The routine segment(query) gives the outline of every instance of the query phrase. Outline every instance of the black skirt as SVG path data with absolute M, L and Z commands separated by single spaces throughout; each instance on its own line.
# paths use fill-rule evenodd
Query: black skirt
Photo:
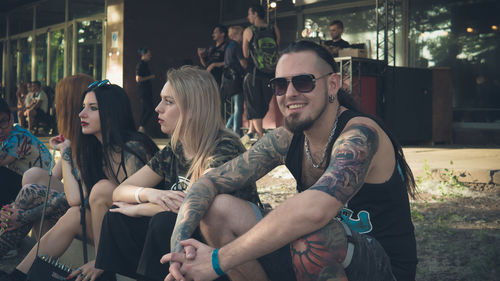
M 152 217 L 129 217 L 120 213 L 108 212 L 104 216 L 95 267 L 98 268 L 120 274 L 134 279 L 143 280 L 155 280 L 162 281 L 169 274 L 169 264 L 161 264 L 160 260 L 163 255 L 170 252 L 170 238 L 176 222 L 177 214 L 170 212 L 161 212 Z M 192 237 L 202 242 L 203 240 L 198 227 Z M 216 280 L 229 280 L 224 277 Z

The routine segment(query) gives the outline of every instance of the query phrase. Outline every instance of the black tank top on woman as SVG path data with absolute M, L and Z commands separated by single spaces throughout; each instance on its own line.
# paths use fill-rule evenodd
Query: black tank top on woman
M 417 261 L 414 229 L 411 219 L 409 200 L 397 154 L 397 150 L 390 134 L 386 134 L 391 138 L 396 156 L 396 163 L 391 178 L 383 183 L 378 184 L 364 183 L 362 187 L 339 214 L 340 218 L 354 230 L 360 233 L 367 233 L 376 239 L 384 248 L 390 258 L 394 274 L 398 280 L 414 280 Z M 286 165 L 296 180 L 298 193 L 304 191 L 309 187 L 304 187 L 301 180 L 304 143 L 304 133 L 294 135 L 286 159 Z M 326 168 L 328 166 L 333 144 L 350 120 L 356 117 L 366 117 L 375 121 L 386 133 L 388 132 L 378 120 L 364 114 L 350 110 L 346 110 L 338 118 L 337 128 L 327 152 L 328 156 Z

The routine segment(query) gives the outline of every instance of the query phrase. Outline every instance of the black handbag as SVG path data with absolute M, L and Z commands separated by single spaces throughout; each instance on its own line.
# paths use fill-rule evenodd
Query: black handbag
M 224 100 L 233 96 L 234 95 L 242 92 L 242 80 L 241 76 L 238 72 L 233 69 L 229 67 L 225 67 L 223 73 L 221 83 L 220 92 L 222 100 Z

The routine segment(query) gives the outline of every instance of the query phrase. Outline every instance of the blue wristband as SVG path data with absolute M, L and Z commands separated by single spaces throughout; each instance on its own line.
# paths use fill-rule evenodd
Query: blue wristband
M 220 276 L 225 275 L 225 274 L 220 267 L 218 255 L 219 249 L 218 247 L 217 249 L 213 250 L 212 255 L 212 266 L 217 275 Z

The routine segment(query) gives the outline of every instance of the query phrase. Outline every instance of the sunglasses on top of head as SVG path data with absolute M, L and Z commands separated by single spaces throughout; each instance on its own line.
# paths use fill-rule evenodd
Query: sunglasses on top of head
M 307 93 L 312 91 L 315 87 L 315 82 L 320 79 L 328 76 L 334 73 L 331 72 L 316 78 L 313 74 L 302 74 L 294 76 L 290 78 L 283 77 L 279 77 L 271 79 L 268 86 L 272 88 L 274 95 L 279 96 L 284 95 L 286 92 L 290 81 L 297 92 L 303 93 Z
M 110 81 L 107 79 L 103 80 L 98 80 L 91 83 L 89 85 L 87 89 L 93 89 L 98 88 L 104 85 L 111 85 Z

